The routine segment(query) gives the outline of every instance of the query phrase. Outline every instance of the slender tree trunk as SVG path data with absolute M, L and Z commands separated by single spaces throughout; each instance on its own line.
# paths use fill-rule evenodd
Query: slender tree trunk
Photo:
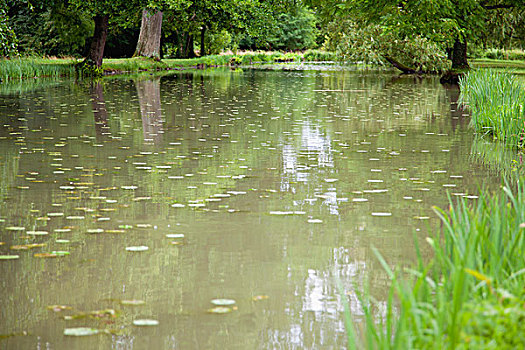
M 201 30 L 201 45 L 200 56 L 202 57 L 206 55 L 205 44 L 205 34 L 206 28 L 204 25 Z
M 136 49 L 133 57 L 141 56 L 153 58 L 160 61 L 160 45 L 163 13 L 160 11 L 152 12 L 152 10 L 144 9 L 142 13 L 142 18 L 141 27 Z
M 104 50 L 106 42 L 108 32 L 109 22 L 109 16 L 107 15 L 94 16 L 95 28 L 93 38 L 92 38 L 89 50 L 83 63 L 87 65 L 94 65 L 98 67 L 102 65 Z
M 467 42 L 465 38 L 462 42 L 458 38 L 454 43 L 452 54 L 452 71 L 469 69 L 470 67 L 467 58 Z
M 184 58 L 192 58 L 196 57 L 196 55 L 194 49 L 194 39 L 192 34 L 188 33 L 187 36 L 185 43 Z

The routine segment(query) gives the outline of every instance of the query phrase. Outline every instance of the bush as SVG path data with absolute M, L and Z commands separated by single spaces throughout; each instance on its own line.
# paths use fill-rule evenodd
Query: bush
M 334 52 L 330 52 L 321 50 L 307 50 L 303 55 L 303 60 L 307 62 L 331 61 L 333 61 L 337 60 L 336 54 Z

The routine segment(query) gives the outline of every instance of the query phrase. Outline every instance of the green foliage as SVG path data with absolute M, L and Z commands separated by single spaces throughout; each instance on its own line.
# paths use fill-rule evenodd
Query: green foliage
M 302 50 L 317 47 L 316 40 L 319 35 L 319 31 L 316 26 L 317 20 L 312 11 L 304 7 L 298 5 L 291 8 L 281 8 L 272 16 L 272 24 L 263 35 L 254 35 L 250 33 L 242 33 L 234 38 L 235 42 L 238 43 L 239 47 L 245 49 L 262 49 L 266 48 L 280 50 Z
M 335 61 L 337 60 L 337 56 L 332 52 L 320 50 L 307 50 L 303 55 L 303 60 L 307 62 L 320 62 Z
M 12 26 L 19 38 L 19 49 L 22 54 L 34 54 L 52 56 L 80 56 L 83 52 L 87 40 L 93 31 L 93 24 L 90 18 L 83 13 L 63 3 L 58 3 L 53 6 L 37 7 L 31 8 L 23 2 L 19 2 L 12 5 L 10 11 L 13 15 L 11 20 Z
M 229 32 L 225 30 L 221 30 L 220 32 L 212 33 L 207 34 L 206 37 L 205 42 L 207 54 L 218 54 L 226 50 L 230 45 L 232 40 L 232 36 Z
M 493 48 L 484 51 L 481 57 L 484 58 L 504 60 L 525 60 L 525 52 L 522 50 L 508 50 Z
M 0 0 L 0 57 L 13 57 L 18 54 L 17 49 L 17 38 L 14 31 L 11 27 L 8 19 L 5 0 Z
M 267 40 L 267 42 L 272 49 L 283 50 L 301 50 L 313 48 L 316 44 L 316 39 L 318 35 L 318 31 L 316 27 L 316 21 L 315 17 L 311 11 L 303 7 L 299 7 L 294 11 L 290 13 L 282 13 L 277 16 L 275 28 L 271 33 Z
M 379 318 L 373 315 L 374 301 L 365 294 L 361 297 L 365 318 L 362 336 L 356 336 L 352 326 L 348 331 L 351 348 L 390 349 L 508 349 L 524 348 L 525 344 L 525 291 L 523 287 L 525 283 L 525 229 L 522 224 L 525 219 L 525 185 L 519 181 L 514 195 L 507 186 L 497 195 L 482 194 L 477 202 L 471 205 L 461 199 L 456 205 L 450 199 L 450 210 L 435 209 L 442 222 L 442 231 L 438 231 L 432 239 L 426 238 L 433 251 L 431 262 L 424 263 L 418 249 L 418 263 L 416 267 L 405 272 L 410 278 L 402 277 L 401 272 L 392 270 L 377 251 L 378 258 L 390 277 L 392 284 L 386 308 Z M 395 303 L 394 294 L 399 299 Z
M 384 64 L 388 59 L 392 59 L 416 71 L 431 72 L 441 72 L 447 70 L 450 66 L 446 53 L 439 45 L 419 35 L 401 37 L 376 25 L 360 26 L 351 21 L 346 21 L 342 23 L 332 23 L 329 25 L 332 30 L 333 35 L 329 36 L 326 45 L 330 49 L 334 49 L 341 60 L 356 63 L 361 62 L 369 64 Z
M 459 102 L 470 109 L 472 115 L 471 124 L 478 133 L 489 135 L 494 139 L 500 140 L 511 147 L 525 148 L 525 88 L 524 84 L 509 72 L 498 72 L 491 70 L 477 70 L 470 73 L 460 81 L 461 94 Z

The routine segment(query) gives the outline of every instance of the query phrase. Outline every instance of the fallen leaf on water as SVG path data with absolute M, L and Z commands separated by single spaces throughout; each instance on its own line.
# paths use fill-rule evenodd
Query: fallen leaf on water
M 159 321 L 151 319 L 138 319 L 133 321 L 133 325 L 138 326 L 155 326 L 159 324 Z
M 38 253 L 34 254 L 34 257 L 41 258 L 54 258 L 58 256 L 58 255 L 50 253 Z
M 132 252 L 138 252 L 147 251 L 149 248 L 146 246 L 129 246 L 131 247 L 126 247 L 126 250 Z
M 64 305 L 51 305 L 46 307 L 48 308 L 46 309 L 56 312 L 60 312 L 66 310 L 71 310 L 72 308 L 72 307 Z
M 146 304 L 145 301 L 141 300 L 122 300 L 119 302 L 123 305 L 135 306 L 144 305 Z
M 212 298 L 211 303 L 218 306 L 228 306 L 233 305 L 237 302 L 235 300 L 231 299 L 213 299 Z
M 84 336 L 95 335 L 101 332 L 100 330 L 86 327 L 78 327 L 74 328 L 68 328 L 64 329 L 64 335 L 69 336 Z
M 19 257 L 19 255 L 0 255 L 0 260 L 11 260 L 18 259 Z
M 231 308 L 223 306 L 218 306 L 207 310 L 208 313 L 219 314 L 224 314 L 229 313 L 233 311 Z
M 18 245 L 14 245 L 9 248 L 12 250 L 26 250 L 43 247 L 47 244 L 44 243 L 40 243 L 38 244 L 34 244 Z

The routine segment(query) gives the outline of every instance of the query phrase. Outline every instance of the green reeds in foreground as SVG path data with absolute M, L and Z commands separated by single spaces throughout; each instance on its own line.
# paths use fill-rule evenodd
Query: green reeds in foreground
M 525 148 L 525 85 L 509 72 L 498 72 L 491 70 L 476 70 L 470 72 L 460 80 L 461 95 L 459 103 L 469 108 L 472 115 L 471 124 L 478 133 L 490 135 L 495 139 L 499 140 L 512 147 Z
M 0 80 L 6 81 L 11 79 L 22 79 L 40 77 L 50 77 L 54 78 L 61 77 L 70 77 L 75 76 L 74 60 L 69 60 L 59 59 L 55 60 L 51 59 L 33 58 L 15 58 L 11 59 L 0 59 Z
M 363 334 L 357 335 L 354 329 L 348 330 L 349 348 L 388 349 L 525 349 L 525 185 L 519 183 L 513 191 L 506 187 L 497 195 L 482 195 L 475 204 L 461 200 L 447 211 L 435 209 L 442 221 L 442 230 L 431 239 L 427 239 L 435 254 L 430 263 L 424 263 L 419 257 L 418 266 L 408 272 L 410 278 L 400 277 L 400 272 L 392 270 L 376 251 L 378 258 L 393 282 L 385 314 L 375 318 L 371 311 L 374 305 L 365 294 L 361 299 L 365 314 Z

